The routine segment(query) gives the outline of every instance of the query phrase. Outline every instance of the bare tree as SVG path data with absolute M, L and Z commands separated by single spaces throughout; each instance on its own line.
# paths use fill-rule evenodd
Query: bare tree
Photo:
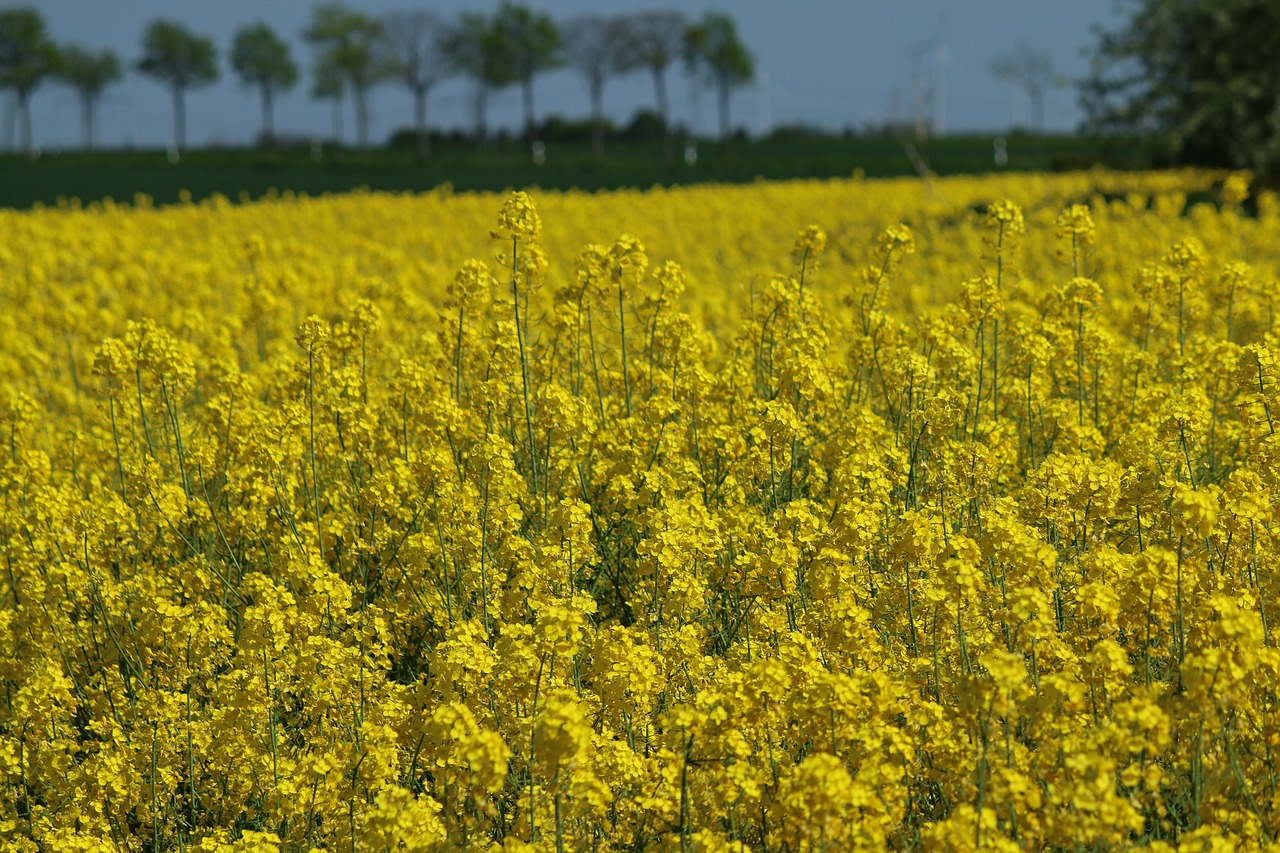
M 1044 134 L 1044 97 L 1047 90 L 1065 85 L 1066 80 L 1056 69 L 1052 56 L 1046 51 L 1038 50 L 1023 43 L 1010 53 L 998 57 L 989 64 L 988 69 L 994 77 L 1015 87 L 1025 93 L 1030 103 L 1032 115 L 1032 129 L 1038 137 Z
M 629 36 L 626 20 L 618 17 L 608 18 L 599 15 L 587 14 L 570 19 L 562 28 L 565 51 L 569 64 L 580 74 L 587 86 L 590 95 L 593 125 L 592 148 L 594 160 L 602 160 L 604 156 L 604 133 L 603 92 L 607 78 L 628 70 L 631 65 L 625 46 Z
M 665 77 L 667 68 L 682 56 L 688 24 L 684 15 L 677 11 L 652 11 L 639 14 L 630 19 L 627 26 L 629 42 L 627 62 L 637 67 L 647 68 L 651 73 L 654 85 L 658 115 L 662 122 L 664 161 L 671 162 L 674 157 L 672 141 L 670 113 Z
M 390 66 L 398 79 L 411 92 L 414 102 L 414 126 L 417 143 L 417 156 L 420 162 L 429 160 L 431 155 L 429 134 L 427 124 L 427 102 L 431 89 L 453 71 L 445 44 L 445 28 L 439 17 L 429 11 L 417 10 L 390 13 L 382 19 Z

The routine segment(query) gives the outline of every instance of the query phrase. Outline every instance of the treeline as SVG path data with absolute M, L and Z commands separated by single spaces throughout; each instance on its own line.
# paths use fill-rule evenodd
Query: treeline
M 729 14 L 711 12 L 693 21 L 680 12 L 659 10 L 617 15 L 582 14 L 562 21 L 518 3 L 505 2 L 492 14 L 468 11 L 448 19 L 421 8 L 374 17 L 338 1 L 315 6 L 301 37 L 310 50 L 310 96 L 333 102 L 335 139 L 342 138 L 342 116 L 348 99 L 354 108 L 357 144 L 363 152 L 369 145 L 369 92 L 378 85 L 399 84 L 411 96 L 418 156 L 430 158 L 429 99 L 438 84 L 451 77 L 466 77 L 472 82 L 472 137 L 482 145 L 487 135 L 488 98 L 492 92 L 516 86 L 520 89 L 524 132 L 529 142 L 538 142 L 534 83 L 546 72 L 566 66 L 582 78 L 589 94 L 594 157 L 604 156 L 604 91 L 609 80 L 632 73 L 647 73 L 653 80 L 656 114 L 662 126 L 665 158 L 672 158 L 671 123 L 667 85 L 668 68 L 677 63 L 716 92 L 721 136 L 729 135 L 732 91 L 754 80 L 754 61 Z M 12 94 L 12 121 L 24 150 L 33 149 L 31 100 L 45 82 L 59 82 L 75 90 L 81 106 L 84 149 L 93 149 L 95 115 L 105 91 L 131 70 L 151 77 L 171 90 L 174 123 L 173 144 L 178 151 L 186 148 L 186 94 L 215 83 L 222 74 L 220 51 L 214 41 L 173 20 L 156 19 L 143 30 L 140 57 L 127 64 L 114 52 L 54 42 L 42 14 L 33 7 L 0 10 L 0 87 Z M 304 76 L 288 40 L 261 21 L 238 28 L 224 54 L 232 72 L 246 88 L 257 92 L 262 112 L 261 142 L 270 147 L 276 140 L 274 111 L 277 98 L 294 90 Z

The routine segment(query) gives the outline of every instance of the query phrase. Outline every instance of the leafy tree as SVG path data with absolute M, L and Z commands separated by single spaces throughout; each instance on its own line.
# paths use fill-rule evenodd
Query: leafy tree
M 515 58 L 510 41 L 499 32 L 492 19 L 480 13 L 464 12 L 458 18 L 455 24 L 446 31 L 443 42 L 446 59 L 451 68 L 472 78 L 474 85 L 473 113 L 474 117 L 474 134 L 477 145 L 483 145 L 486 137 L 486 120 L 488 95 L 490 91 L 504 88 L 518 81 Z
M 685 57 L 688 67 L 695 73 L 701 73 L 716 91 L 719 108 L 720 137 L 727 140 L 731 132 L 729 107 L 733 90 L 754 80 L 754 61 L 752 55 L 738 37 L 735 23 L 731 17 L 722 13 L 706 13 L 701 21 L 687 29 L 685 37 Z
M 231 65 L 246 87 L 255 86 L 259 89 L 263 115 L 263 142 L 269 146 L 274 145 L 274 99 L 277 92 L 291 90 L 297 83 L 299 74 L 297 65 L 291 57 L 288 45 L 265 22 L 241 27 L 234 35 L 231 54 Z
M 143 35 L 143 55 L 137 66 L 138 70 L 169 86 L 172 94 L 174 106 L 174 144 L 180 151 L 186 147 L 185 97 L 188 90 L 208 86 L 218 79 L 216 49 L 212 40 L 195 34 L 179 23 L 159 18 L 149 25 Z
M 449 62 L 445 42 L 446 30 L 439 17 L 428 11 L 391 12 L 384 19 L 389 64 L 397 78 L 411 92 L 414 102 L 414 125 L 417 142 L 417 156 L 420 161 L 431 159 L 430 140 L 427 125 L 427 99 L 432 88 L 454 70 Z
M 630 36 L 626 18 L 609 18 L 589 14 L 570 19 L 563 28 L 564 47 L 569 64 L 579 73 L 587 85 L 591 101 L 593 131 L 592 138 L 594 159 L 601 160 L 604 155 L 603 89 L 608 78 L 629 69 L 632 65 L 626 45 Z
M 55 69 L 57 62 L 57 50 L 47 35 L 44 17 L 35 8 L 21 7 L 0 11 L 0 87 L 13 93 L 16 116 L 22 123 L 21 143 L 25 150 L 31 151 L 34 144 L 30 100 L 33 92 Z
M 1048 89 L 1064 85 L 1065 80 L 1056 68 L 1051 54 L 1024 44 L 1011 52 L 995 58 L 987 68 L 994 77 L 1015 87 L 1023 92 L 1030 102 L 1032 118 L 1032 129 L 1038 135 L 1044 135 L 1044 98 Z
M 631 18 L 628 24 L 629 42 L 629 63 L 649 70 L 653 78 L 658 114 L 662 122 L 664 159 L 670 163 L 674 156 L 671 135 L 670 113 L 666 85 L 666 71 L 670 64 L 680 57 L 684 48 L 688 22 L 681 12 L 660 10 L 641 13 Z
M 80 101 L 82 120 L 82 144 L 85 150 L 92 151 L 94 147 L 94 121 L 97 104 L 106 88 L 122 79 L 123 71 L 121 64 L 115 53 L 109 50 L 97 52 L 75 45 L 67 45 L 59 50 L 56 76 L 75 91 Z
M 493 20 L 494 35 L 502 44 L 501 50 L 509 56 L 512 63 L 515 79 L 521 86 L 526 138 L 530 141 L 536 140 L 537 126 L 534 110 L 534 81 L 537 75 L 561 65 L 562 38 L 558 28 L 550 16 L 532 10 L 526 6 L 513 4 L 504 0 Z
M 1275 58 L 1276 45 L 1280 43 L 1280 5 L 1272 0 L 1128 0 L 1129 21 L 1114 32 L 1101 32 L 1092 57 L 1092 74 L 1081 84 L 1080 93 L 1088 127 L 1094 130 L 1161 131 L 1171 156 L 1183 162 L 1214 166 L 1247 167 L 1272 177 L 1280 176 L 1280 65 Z
M 357 129 L 357 143 L 362 153 L 367 153 L 369 120 L 368 93 L 370 88 L 388 77 L 391 71 L 380 48 L 385 33 L 381 22 L 338 2 L 330 2 L 313 8 L 312 22 L 303 35 L 318 51 L 317 69 L 332 65 L 342 79 L 345 88 L 351 93 L 355 109 Z

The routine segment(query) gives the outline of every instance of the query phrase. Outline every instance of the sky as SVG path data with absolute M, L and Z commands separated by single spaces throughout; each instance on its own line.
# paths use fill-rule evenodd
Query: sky
M 921 87 L 936 82 L 936 126 L 948 132 L 999 132 L 1030 120 L 1025 96 L 987 70 L 992 60 L 1023 45 L 1049 53 L 1064 78 L 1075 80 L 1088 73 L 1087 49 L 1095 43 L 1094 26 L 1114 29 L 1122 22 L 1114 0 L 849 0 L 685 0 L 525 0 L 526 4 L 559 20 L 590 12 L 607 14 L 676 7 L 693 19 L 710 10 L 729 12 L 756 61 L 757 83 L 737 91 L 731 105 L 732 122 L 754 134 L 782 125 L 806 124 L 831 129 L 861 129 L 913 116 L 913 76 Z M 36 0 L 21 4 L 0 0 L 0 6 L 33 5 L 43 13 L 54 41 L 115 50 L 127 65 L 136 62 L 142 30 L 156 17 L 168 17 L 214 39 L 220 52 L 221 80 L 187 95 L 188 139 L 192 145 L 245 144 L 260 131 L 261 114 L 256 91 L 243 88 L 227 66 L 226 55 L 233 33 L 243 25 L 264 20 L 288 41 L 301 68 L 310 69 L 310 51 L 300 35 L 309 18 L 314 0 Z M 172 141 L 172 104 L 167 88 L 133 71 L 103 96 L 95 132 L 100 147 L 161 147 Z M 36 92 L 32 104 L 35 143 L 47 151 L 80 144 L 80 105 L 71 90 L 49 82 Z M 301 138 L 328 137 L 333 126 L 330 104 L 310 99 L 306 76 L 297 89 L 279 98 L 276 110 L 277 133 Z M 586 85 L 569 69 L 558 69 L 537 79 L 535 94 L 538 116 L 584 117 L 590 112 Z M 674 66 L 668 82 L 674 119 L 705 134 L 716 132 L 715 97 Z M 411 123 L 411 99 L 406 89 L 385 83 L 371 95 L 371 139 L 377 142 Z M 467 80 L 447 79 L 431 92 L 429 122 L 440 129 L 471 127 Z M 654 103 L 653 85 L 646 74 L 611 80 L 605 90 L 606 113 L 619 123 Z M 348 0 L 369 14 L 427 8 L 449 19 L 464 9 L 493 11 L 499 0 Z M 1071 131 L 1082 120 L 1074 89 L 1069 85 L 1049 91 L 1045 99 L 1046 129 Z M 522 113 L 518 89 L 506 89 L 490 97 L 489 127 L 517 128 Z M 343 128 L 350 140 L 355 122 L 348 114 Z

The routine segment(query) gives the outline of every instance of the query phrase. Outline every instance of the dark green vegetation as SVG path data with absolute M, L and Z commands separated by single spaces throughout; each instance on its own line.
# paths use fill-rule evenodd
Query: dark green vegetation
M 1139 128 L 1158 131 L 1166 158 L 1189 164 L 1252 169 L 1273 184 L 1280 176 L 1280 62 L 1276 62 L 1276 47 L 1280 42 L 1280 4 L 1274 0 L 1126 0 L 1131 15 L 1126 25 L 1114 32 L 1102 34 L 1093 58 L 1094 73 L 1080 88 L 1091 127 L 1101 131 L 1128 132 Z
M 0 206 L 22 208 L 38 203 L 52 205 L 63 199 L 132 201 L 137 192 L 151 196 L 157 204 L 175 203 L 184 188 L 197 200 L 219 192 L 236 201 L 243 193 L 257 199 L 273 189 L 315 195 L 367 187 L 374 190 L 421 191 L 449 183 L 457 190 L 499 190 L 518 187 L 593 190 L 702 182 L 744 182 L 759 179 L 848 177 L 858 168 L 868 177 L 914 176 L 913 165 L 899 142 L 891 137 L 791 138 L 781 135 L 765 141 L 701 142 L 696 165 L 687 165 L 677 144 L 676 162 L 664 166 L 660 141 L 610 141 L 604 162 L 592 159 L 590 140 L 546 141 L 546 165 L 534 166 L 523 142 L 495 141 L 479 152 L 471 143 L 436 139 L 432 161 L 419 165 L 411 138 L 402 146 L 371 150 L 366 157 L 354 151 L 335 152 L 326 146 L 317 162 L 309 149 L 284 148 L 274 151 L 230 150 L 191 151 L 173 166 L 162 151 L 45 154 L 34 161 L 23 155 L 0 156 Z M 1140 144 L 1131 139 L 1072 136 L 1034 137 L 1018 134 L 1007 138 L 1008 171 L 1080 169 L 1099 164 L 1120 168 L 1140 168 L 1150 165 Z M 931 169 L 939 175 L 996 172 L 992 136 L 957 136 L 931 140 L 929 152 Z

